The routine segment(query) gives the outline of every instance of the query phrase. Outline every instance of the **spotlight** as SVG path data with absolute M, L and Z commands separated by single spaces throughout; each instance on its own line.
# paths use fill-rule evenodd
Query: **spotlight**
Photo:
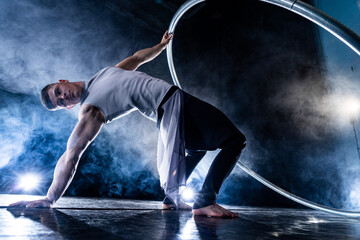
M 356 98 L 352 97 L 344 101 L 344 105 L 343 106 L 344 110 L 348 115 L 349 113 L 350 120 L 351 126 L 352 124 L 355 139 L 356 147 L 358 153 L 359 161 L 360 159 L 360 145 L 358 139 L 358 133 L 359 133 L 357 121 L 357 116 L 359 113 L 360 108 L 360 104 L 358 100 Z
M 29 191 L 33 189 L 37 188 L 40 181 L 40 177 L 34 174 L 25 174 L 19 178 L 19 187 L 25 190 L 25 191 Z
M 360 109 L 360 104 L 358 100 L 354 98 L 350 98 L 344 102 L 344 110 L 352 117 L 356 116 Z
M 189 188 L 185 188 L 181 193 L 181 195 L 184 201 L 189 201 L 193 200 L 194 194 L 193 190 Z

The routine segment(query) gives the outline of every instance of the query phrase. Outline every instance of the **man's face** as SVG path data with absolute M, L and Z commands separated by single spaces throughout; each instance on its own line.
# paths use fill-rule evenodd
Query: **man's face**
M 72 83 L 67 80 L 59 80 L 59 82 L 48 90 L 49 97 L 53 105 L 54 106 L 59 109 L 60 108 L 71 108 L 81 101 L 81 99 L 82 89 L 78 86 L 76 84 Z

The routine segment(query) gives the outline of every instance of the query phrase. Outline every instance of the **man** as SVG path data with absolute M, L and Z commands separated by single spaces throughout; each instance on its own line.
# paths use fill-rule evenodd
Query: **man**
M 45 86 L 41 93 L 42 103 L 48 110 L 54 110 L 70 108 L 80 103 L 79 120 L 68 140 L 66 151 L 60 158 L 55 168 L 53 181 L 45 198 L 34 201 L 20 201 L 9 206 L 44 207 L 51 207 L 64 193 L 74 177 L 79 161 L 83 153 L 99 132 L 104 125 L 135 110 L 139 110 L 143 115 L 158 123 L 160 130 L 158 149 L 158 166 L 161 184 L 165 191 L 166 197 L 163 203 L 163 209 L 175 208 L 186 209 L 190 207 L 179 199 L 178 188 L 183 185 L 207 150 L 221 149 L 212 164 L 203 186 L 197 197 L 192 210 L 194 215 L 204 215 L 218 217 L 238 217 L 238 214 L 225 209 L 216 203 L 216 197 L 222 183 L 234 167 L 236 161 L 245 145 L 245 137 L 224 114 L 214 107 L 159 79 L 154 78 L 135 70 L 141 65 L 153 59 L 163 51 L 173 36 L 165 33 L 160 43 L 151 48 L 141 50 L 112 67 L 108 67 L 101 70 L 88 82 L 71 82 L 64 80 Z

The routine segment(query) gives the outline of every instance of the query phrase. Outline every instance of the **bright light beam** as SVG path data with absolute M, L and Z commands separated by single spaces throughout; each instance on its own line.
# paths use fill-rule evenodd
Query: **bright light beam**
M 358 131 L 357 120 L 357 116 L 359 113 L 360 108 L 360 104 L 358 100 L 356 98 L 352 97 L 353 98 L 350 98 L 344 102 L 344 110 L 349 114 L 350 120 L 351 125 L 352 123 L 354 133 L 355 141 L 359 159 L 360 161 L 360 147 L 358 139 Z
M 25 190 L 25 191 L 29 191 L 34 189 L 38 187 L 40 180 L 39 176 L 35 175 L 36 174 L 31 174 L 29 173 L 24 175 L 19 178 L 19 187 Z
M 349 98 L 349 99 L 345 101 L 343 107 L 344 107 L 344 111 L 350 115 L 351 117 L 356 116 L 359 112 L 360 108 L 360 104 L 358 100 L 355 98 Z
M 193 200 L 194 196 L 194 194 L 193 190 L 189 188 L 185 188 L 181 193 L 182 199 L 185 201 L 189 201 Z

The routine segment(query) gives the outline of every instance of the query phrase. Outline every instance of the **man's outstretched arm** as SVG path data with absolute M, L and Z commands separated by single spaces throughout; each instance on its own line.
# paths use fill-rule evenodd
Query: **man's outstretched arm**
M 43 207 L 49 207 L 55 203 L 64 193 L 71 182 L 74 176 L 80 159 L 83 153 L 99 132 L 104 123 L 104 116 L 98 109 L 92 106 L 84 106 L 84 109 L 80 111 L 79 121 L 69 138 L 66 151 L 59 159 L 55 168 L 53 181 L 48 191 L 47 196 L 43 199 L 32 201 L 22 201 L 11 204 L 9 206 Z
M 169 42 L 172 38 L 173 34 L 168 35 L 168 32 L 166 31 L 162 38 L 161 42 L 151 48 L 147 48 L 139 51 L 137 52 L 133 55 L 125 59 L 116 65 L 114 66 L 121 68 L 125 70 L 129 70 L 133 71 L 135 70 L 141 65 L 152 60 L 160 54 L 166 47 Z

